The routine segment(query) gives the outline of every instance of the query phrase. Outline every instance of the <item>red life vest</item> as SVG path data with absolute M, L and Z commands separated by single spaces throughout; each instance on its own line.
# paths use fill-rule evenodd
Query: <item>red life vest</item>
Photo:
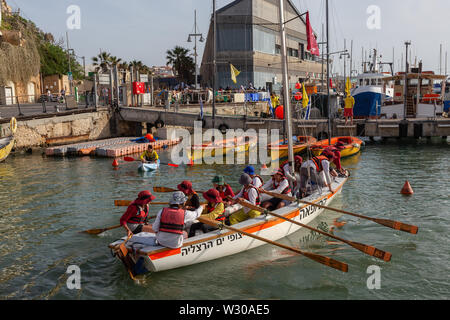
M 291 192 L 291 189 L 289 184 L 288 183 L 288 187 L 287 187 L 283 190 L 281 194 L 287 194 Z M 279 183 L 277 183 L 274 179 L 273 181 L 273 185 L 274 189 L 276 189 L 280 186 L 281 182 Z M 284 180 L 286 180 L 285 178 Z
M 136 215 L 130 218 L 127 222 L 127 223 L 134 224 L 144 224 L 146 221 L 148 214 L 148 206 L 145 206 L 143 210 L 141 210 L 139 206 L 135 204 L 134 205 L 136 206 L 137 210 Z
M 225 212 L 225 207 L 224 209 L 220 215 L 216 218 L 216 221 L 225 221 L 226 217 L 224 214 Z M 206 208 L 208 213 L 210 213 L 214 211 L 216 207 L 210 206 L 209 202 Z
M 230 189 L 232 188 L 228 185 L 225 185 L 222 192 L 221 190 L 220 192 L 219 188 L 215 189 L 219 192 L 221 198 L 222 198 L 224 201 L 227 196 L 233 197 L 232 196 L 234 195 L 230 194 L 229 189 Z
M 159 232 L 160 231 L 177 234 L 182 234 L 185 226 L 184 219 L 185 221 L 185 210 L 181 208 L 178 209 L 174 208 L 164 208 L 161 215 Z
M 257 196 L 255 205 L 259 206 L 261 204 L 260 195 L 258 189 L 253 186 L 250 186 L 248 189 L 244 190 L 243 194 L 243 198 L 248 201 L 250 202 L 249 196 L 249 192 L 247 192 L 251 189 L 255 189 L 257 193 Z
M 322 172 L 323 170 L 322 162 L 323 160 L 327 160 L 328 162 L 328 158 L 324 156 L 319 156 L 317 157 L 313 157 L 312 160 L 316 166 L 317 172 Z

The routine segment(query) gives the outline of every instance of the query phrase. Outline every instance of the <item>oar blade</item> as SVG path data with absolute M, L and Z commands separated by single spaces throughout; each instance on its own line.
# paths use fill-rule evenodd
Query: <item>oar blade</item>
M 322 264 L 327 266 L 338 270 L 344 272 L 348 272 L 348 265 L 345 263 L 335 260 L 331 258 L 307 252 L 301 252 L 302 255 Z
M 132 162 L 137 161 L 137 160 L 131 157 L 124 157 L 124 161 L 128 162 Z
M 129 206 L 132 202 L 133 201 L 125 200 L 115 200 L 114 202 L 115 206 Z
M 93 229 L 80 232 L 83 233 L 93 235 L 97 235 L 102 233 L 108 230 L 104 228 L 102 229 Z
M 173 188 L 159 187 L 155 187 L 153 188 L 154 192 L 161 193 L 175 192 L 179 190 L 171 189 Z
M 380 219 L 374 218 L 374 220 L 373 221 L 378 223 L 384 226 L 397 230 L 413 234 L 417 234 L 419 229 L 417 226 L 411 225 L 397 221 L 390 220 L 384 219 Z
M 391 260 L 392 254 L 388 252 L 386 252 L 375 247 L 351 241 L 347 241 L 348 244 L 354 248 L 366 254 L 382 260 L 386 262 L 388 262 Z

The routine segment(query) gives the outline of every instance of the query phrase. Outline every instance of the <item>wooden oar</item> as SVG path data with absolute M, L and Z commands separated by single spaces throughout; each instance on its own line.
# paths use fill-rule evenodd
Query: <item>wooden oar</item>
M 122 225 L 118 225 L 116 226 L 106 228 L 94 229 L 93 229 L 80 232 L 81 233 L 85 233 L 93 235 L 97 235 L 105 232 L 110 230 L 117 229 L 121 227 L 122 227 Z M 156 217 L 157 216 L 152 216 L 147 219 L 155 219 Z
M 165 187 L 154 187 L 153 190 L 154 192 L 159 193 L 165 193 L 176 192 L 180 191 L 178 189 L 174 189 Z M 196 191 L 199 193 L 205 193 L 202 191 Z
M 313 231 L 334 239 L 335 239 L 347 244 L 360 251 L 371 256 L 378 258 L 387 262 L 390 262 L 392 254 L 378 249 L 372 246 L 369 246 L 361 243 L 355 242 L 341 238 L 337 236 L 330 234 L 318 229 L 309 226 L 296 221 L 277 214 L 261 207 L 253 205 L 246 201 L 238 200 L 239 204 L 248 208 L 254 210 L 267 214 L 274 216 L 281 219 Z
M 413 234 L 418 234 L 418 226 L 411 225 L 397 221 L 385 219 L 374 218 L 358 214 L 353 213 L 346 211 L 322 205 L 297 199 L 297 198 L 271 192 L 260 189 L 260 191 L 274 197 L 293 202 L 297 202 L 309 205 L 312 205 L 321 208 L 337 212 L 344 214 L 353 216 L 372 221 L 381 225 L 397 230 Z
M 139 161 L 141 160 L 130 157 L 124 157 L 124 161 L 129 162 Z M 179 167 L 179 165 L 168 163 L 164 163 L 160 162 L 160 165 L 166 165 L 177 168 Z
M 128 200 L 115 200 L 114 202 L 115 206 L 123 207 L 131 205 L 131 203 L 134 201 Z M 149 204 L 154 205 L 170 205 L 170 203 L 168 202 L 152 202 Z M 199 204 L 207 204 L 207 202 L 202 202 Z
M 307 252 L 304 252 L 295 248 L 257 236 L 253 234 L 234 228 L 230 226 L 224 225 L 219 222 L 199 217 L 198 220 L 203 223 L 215 227 L 222 227 L 231 231 L 242 234 L 260 241 L 268 243 L 291 251 L 304 256 L 322 264 L 336 269 L 344 272 L 348 272 L 348 265 L 339 261 L 323 256 Z
M 132 235 L 131 235 L 121 244 L 120 245 L 116 251 L 116 253 L 119 257 L 120 259 L 123 263 L 129 274 L 131 279 L 134 280 L 136 280 L 130 266 L 129 261 L 128 259 L 127 261 L 128 250 L 126 247 L 126 243 L 134 236 Z

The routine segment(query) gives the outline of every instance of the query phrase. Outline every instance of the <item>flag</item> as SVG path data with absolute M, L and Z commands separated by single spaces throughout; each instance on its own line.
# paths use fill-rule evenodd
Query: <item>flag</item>
M 308 107 L 309 102 L 309 98 L 306 91 L 305 86 L 303 83 L 303 99 L 302 104 L 304 109 Z
M 306 14 L 306 23 L 307 43 L 308 41 L 307 50 L 313 55 L 320 56 L 320 53 L 314 33 L 314 32 L 311 26 L 309 18 L 309 10 Z
M 237 81 L 236 78 L 241 72 L 235 68 L 232 64 L 230 64 L 231 70 L 231 76 L 232 80 L 236 85 Z
M 347 96 L 350 96 L 351 94 L 351 85 L 350 78 L 347 78 L 345 90 Z

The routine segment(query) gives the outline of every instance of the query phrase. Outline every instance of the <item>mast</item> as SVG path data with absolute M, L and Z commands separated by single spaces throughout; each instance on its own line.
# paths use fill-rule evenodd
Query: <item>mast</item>
M 213 7 L 214 25 L 213 27 L 214 31 L 213 52 L 213 92 L 212 113 L 212 128 L 215 129 L 215 121 L 216 107 L 215 100 L 216 80 L 216 75 L 217 71 L 216 60 L 217 40 L 217 25 L 216 4 L 216 0 L 213 0 Z
M 286 36 L 284 10 L 284 0 L 279 0 L 280 31 L 281 39 L 281 51 L 282 63 L 283 81 L 284 101 L 284 105 L 285 121 L 287 130 L 288 140 L 288 158 L 290 165 L 290 170 L 292 174 L 294 166 L 294 159 L 293 142 L 292 140 L 293 136 L 291 118 L 291 110 L 289 92 L 289 85 L 287 60 L 286 47 Z
M 331 120 L 330 99 L 330 91 L 329 70 L 329 15 L 328 0 L 326 0 L 326 29 L 327 41 L 326 39 L 327 45 L 327 100 L 328 120 L 328 131 L 329 145 L 331 145 Z

